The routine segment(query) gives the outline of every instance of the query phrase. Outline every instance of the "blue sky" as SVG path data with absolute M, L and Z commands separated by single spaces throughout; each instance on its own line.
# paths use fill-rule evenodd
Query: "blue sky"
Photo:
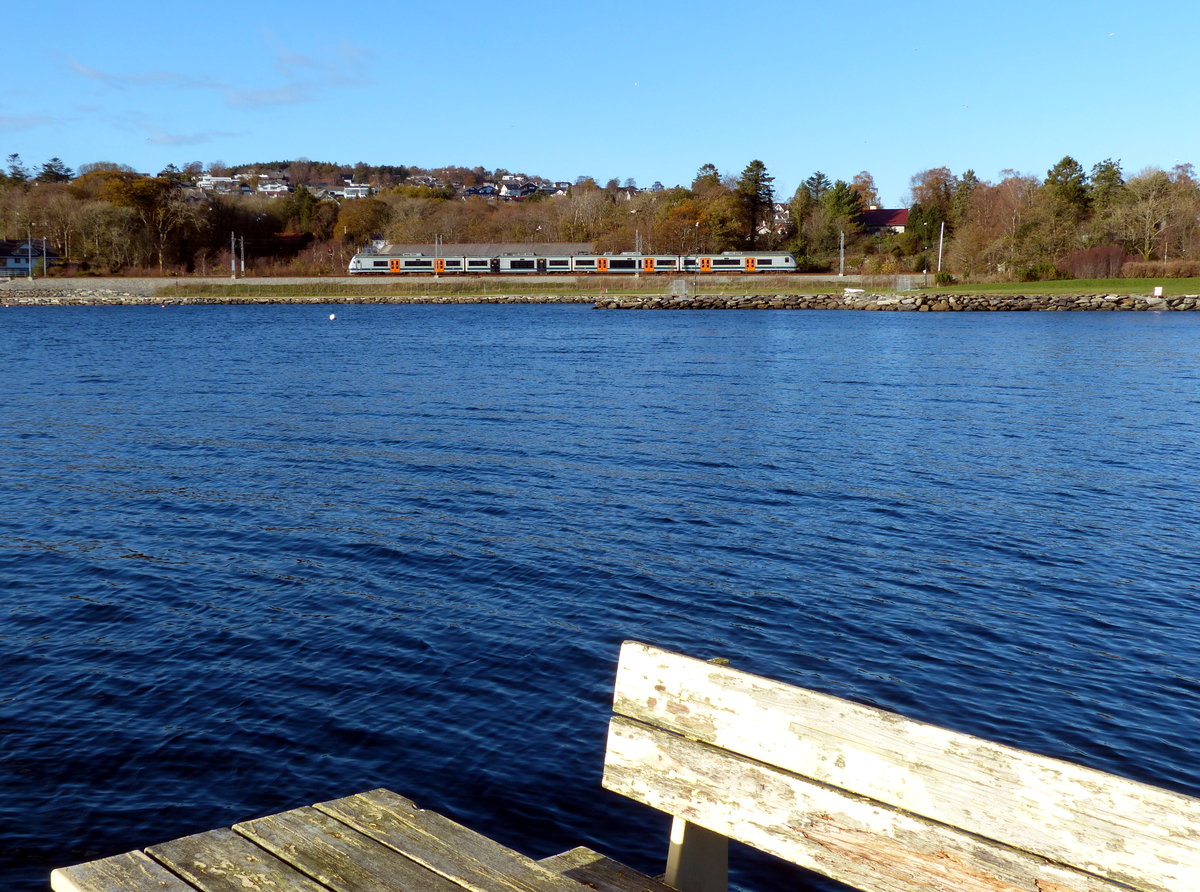
M 169 163 L 244 163 L 298 158 L 353 163 L 498 167 L 557 179 L 596 178 L 687 184 L 705 162 L 736 176 L 753 158 L 764 161 L 784 199 L 815 169 L 848 181 L 861 170 L 872 172 L 886 205 L 903 203 L 915 172 L 940 165 L 995 181 L 1006 168 L 1040 176 L 1067 153 L 1088 167 L 1108 157 L 1120 160 L 1127 175 L 1146 167 L 1200 162 L 1200 92 L 1191 69 L 1200 32 L 1200 4 L 1170 1 L 1144 6 L 1075 0 L 997 4 L 860 2 L 722 4 L 615 0 L 597 5 L 540 2 L 354 5 L 319 3 L 96 4 L 72 2 L 9 12 L 4 47 L 8 86 L 0 95 L 0 155 L 17 152 L 31 168 L 57 155 L 70 166 L 112 160 L 153 174 Z

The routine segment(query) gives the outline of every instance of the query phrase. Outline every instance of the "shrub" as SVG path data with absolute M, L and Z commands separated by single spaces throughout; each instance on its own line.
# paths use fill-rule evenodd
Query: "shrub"
M 1183 278 L 1200 276 L 1200 261 L 1192 260 L 1178 260 L 1169 262 L 1155 261 L 1131 261 L 1122 265 L 1120 275 L 1125 278 Z
M 956 279 L 952 274 L 943 271 L 935 273 L 934 282 L 936 286 L 943 286 L 956 284 Z
M 823 272 L 829 271 L 829 265 L 817 259 L 805 254 L 800 254 L 796 256 L 796 271 L 804 273 Z
M 1122 248 L 1114 245 L 1096 247 L 1074 252 L 1059 260 L 1057 266 L 1062 270 L 1069 272 L 1073 278 L 1112 278 L 1120 275 L 1126 256 Z
M 1019 280 L 1023 282 L 1050 281 L 1072 278 L 1071 274 L 1058 269 L 1052 262 L 1044 261 L 1025 267 L 1021 272 Z

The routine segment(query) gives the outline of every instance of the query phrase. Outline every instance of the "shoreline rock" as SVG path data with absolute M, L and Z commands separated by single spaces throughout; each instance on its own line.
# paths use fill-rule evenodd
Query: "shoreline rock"
M 858 293 L 703 295 L 612 295 L 603 294 L 551 295 L 505 294 L 417 295 L 372 294 L 342 295 L 189 294 L 153 293 L 164 286 L 160 280 L 109 280 L 93 283 L 68 284 L 50 279 L 29 283 L 12 279 L 0 286 L 0 306 L 98 306 L 335 304 L 589 304 L 598 309 L 677 310 L 716 309 L 748 310 L 777 309 L 814 309 L 923 312 L 1064 311 L 1200 311 L 1200 295 L 1163 297 L 1111 294 L 1021 295 L 988 295 L 965 292 L 923 294 L 897 293 Z
M 620 296 L 602 299 L 593 305 L 599 309 L 641 309 L 664 310 L 715 309 L 749 310 L 774 309 L 825 309 L 914 312 L 1069 311 L 1185 311 L 1200 310 L 1200 294 L 1169 297 L 1107 294 L 1039 295 L 985 295 L 965 293 L 912 294 L 828 294 L 791 294 L 723 296 L 706 295 Z
M 7 289 L 0 291 L 0 307 L 89 306 L 142 306 L 336 304 L 468 304 L 481 303 L 496 304 L 571 303 L 594 304 L 598 295 L 524 295 L 516 294 L 470 295 L 303 295 L 288 296 L 243 294 L 239 295 L 152 295 L 103 289 L 40 289 L 33 291 Z

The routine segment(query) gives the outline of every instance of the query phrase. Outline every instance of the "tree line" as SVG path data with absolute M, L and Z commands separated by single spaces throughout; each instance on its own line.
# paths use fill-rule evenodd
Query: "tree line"
M 31 169 L 14 153 L 0 172 L 0 238 L 47 238 L 69 273 L 218 274 L 229 268 L 231 232 L 255 275 L 343 273 L 351 254 L 377 237 L 398 244 L 591 242 L 601 252 L 697 253 L 747 249 L 791 251 L 802 270 L 886 273 L 929 271 L 969 279 L 1035 279 L 1140 273 L 1192 275 L 1200 273 L 1200 185 L 1190 164 L 1125 175 L 1118 160 L 1106 159 L 1088 169 L 1066 156 L 1041 177 L 1005 170 L 997 182 L 982 181 L 971 169 L 957 175 L 942 166 L 913 175 L 907 227 L 902 233 L 868 231 L 866 211 L 881 204 L 872 175 L 864 170 L 843 181 L 815 171 L 783 202 L 764 163 L 754 159 L 735 177 L 705 163 L 686 187 L 638 189 L 632 181 L 577 179 L 564 196 L 538 193 L 518 202 L 463 195 L 462 187 L 500 180 L 508 171 L 458 167 L 431 170 L 391 165 L 346 165 L 298 160 L 230 167 L 192 163 L 146 175 L 121 164 L 100 162 L 72 171 L 57 157 Z M 193 186 L 199 176 L 267 173 L 297 184 L 368 182 L 378 189 L 374 197 L 338 201 L 300 184 L 284 197 L 207 194 Z

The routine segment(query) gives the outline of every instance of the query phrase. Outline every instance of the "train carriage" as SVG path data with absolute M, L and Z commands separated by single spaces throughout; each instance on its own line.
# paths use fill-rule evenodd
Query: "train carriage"
M 787 252 L 744 252 L 700 253 L 684 255 L 648 254 L 632 252 L 615 254 L 546 254 L 513 252 L 494 255 L 429 255 L 422 253 L 386 254 L 358 253 L 351 260 L 347 271 L 352 275 L 369 275 L 424 274 L 428 275 L 483 274 L 525 275 L 556 274 L 650 275 L 683 272 L 700 274 L 777 273 L 795 272 L 795 258 Z

